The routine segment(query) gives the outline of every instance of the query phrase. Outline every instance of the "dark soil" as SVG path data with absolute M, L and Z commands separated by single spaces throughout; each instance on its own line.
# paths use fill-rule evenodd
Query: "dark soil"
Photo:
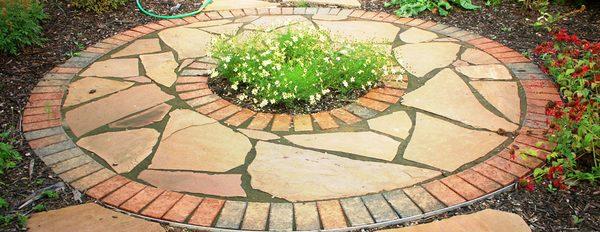
M 199 9 L 203 2 L 204 1 L 198 0 L 141 0 L 142 7 L 148 11 L 161 15 L 171 15 L 182 14 L 195 11 Z

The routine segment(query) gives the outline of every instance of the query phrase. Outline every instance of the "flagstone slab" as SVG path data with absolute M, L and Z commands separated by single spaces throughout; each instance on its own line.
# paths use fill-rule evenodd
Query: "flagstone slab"
M 165 93 L 156 85 L 152 84 L 145 84 L 147 85 L 135 86 L 109 96 L 81 106 L 65 113 L 65 119 L 66 123 L 75 136 L 80 136 L 95 129 L 129 115 L 142 111 L 160 104 L 173 98 L 174 97 Z
M 225 197 L 245 197 L 246 193 L 241 186 L 242 182 L 241 178 L 241 174 L 212 174 L 178 171 L 143 170 L 138 177 L 139 178 L 156 187 L 166 189 L 173 191 L 191 193 L 196 193 L 213 195 Z
M 154 54 L 140 55 L 141 61 L 146 71 L 146 76 L 158 83 L 164 86 L 169 87 L 173 85 L 177 78 L 175 71 L 179 65 L 175 59 L 173 53 L 169 51 L 169 52 Z
M 110 59 L 102 61 L 98 61 L 93 63 L 83 72 L 78 75 L 83 76 L 108 77 L 117 77 L 122 78 L 139 76 L 139 62 L 137 58 L 124 58 L 120 59 Z
M 74 82 L 69 85 L 67 98 L 65 99 L 64 106 L 71 106 L 90 101 L 91 100 L 108 95 L 133 86 L 134 83 L 128 82 L 118 81 L 100 78 L 90 77 L 86 77 Z
M 284 136 L 286 139 L 295 144 L 306 147 L 342 152 L 384 160 L 390 161 L 393 160 L 396 155 L 400 143 L 397 141 L 385 136 L 370 131 L 368 132 L 343 132 L 314 134 L 301 134 Z
M 179 27 L 174 28 L 166 29 L 158 33 L 159 37 L 163 40 L 163 42 L 172 48 L 177 52 L 179 61 L 183 59 L 201 57 L 206 55 L 210 48 L 212 41 L 216 36 L 204 31 L 196 29 L 191 28 Z
M 157 141 L 160 134 L 155 129 L 143 128 L 141 129 L 130 130 L 115 132 L 109 132 L 82 138 L 77 143 L 77 145 L 85 149 L 94 153 L 104 160 L 118 173 L 125 173 L 129 172 L 134 168 L 149 155 L 151 154 L 153 148 Z
M 160 140 L 164 140 L 168 138 L 174 133 L 187 128 L 194 126 L 199 126 L 212 123 L 217 122 L 216 120 L 206 116 L 194 111 L 185 109 L 177 109 L 169 113 L 170 118 L 163 132 L 162 139 Z
M 201 21 L 181 26 L 183 27 L 190 28 L 195 28 L 208 27 L 222 25 L 227 24 L 233 22 L 232 20 L 228 19 L 220 19 L 218 20 Z
M 496 115 L 489 111 L 478 101 L 464 81 L 451 69 L 443 69 L 421 87 L 404 95 L 402 100 L 402 104 L 424 110 L 479 128 L 484 128 L 489 130 L 496 131 L 500 128 L 506 131 L 512 131 L 517 130 L 518 126 Z
M 518 88 L 515 82 L 482 81 L 481 81 L 473 81 L 469 83 L 489 102 L 512 122 L 519 123 L 520 119 L 520 99 L 518 93 Z
M 156 122 L 161 121 L 171 108 L 171 106 L 164 103 L 159 105 L 139 113 L 109 124 L 109 127 L 114 128 L 133 128 L 146 126 Z
M 401 33 L 400 34 L 399 36 L 401 40 L 407 43 L 418 43 L 427 42 L 437 38 L 438 37 L 435 33 L 417 28 L 416 27 L 412 27 L 407 30 Z
M 339 41 L 360 42 L 389 43 L 393 42 L 397 34 L 401 29 L 389 23 L 369 21 L 329 21 L 313 20 L 320 28 L 329 32 L 332 36 L 334 40 Z
M 501 63 L 491 55 L 478 49 L 468 48 L 461 55 L 461 59 L 466 61 L 472 64 L 479 64 L 477 65 L 486 64 L 492 64 Z
M 405 111 L 399 111 L 383 116 L 375 118 L 368 120 L 368 124 L 371 129 L 377 131 L 396 137 L 401 139 L 405 139 L 409 136 L 409 132 L 412 127 L 412 121 L 408 115 Z
M 136 40 L 126 47 L 115 53 L 110 56 L 114 58 L 133 55 L 137 55 L 149 53 L 160 52 L 161 50 L 159 39 L 155 38 L 150 38 L 152 39 L 142 39 Z
M 218 0 L 220 1 L 215 1 L 209 5 L 204 9 L 207 11 L 212 11 L 225 10 L 238 9 L 261 8 L 275 7 L 279 5 L 279 4 L 266 1 L 252 0 Z
M 344 15 L 339 15 L 321 14 L 315 14 L 317 15 L 313 15 L 312 18 L 314 20 L 320 20 L 337 21 L 344 20 L 348 18 L 348 16 Z
M 253 21 L 244 27 L 246 29 L 258 30 L 263 31 L 271 31 L 278 28 L 295 24 L 301 24 L 309 26 L 312 26 L 308 19 L 304 17 L 296 15 L 285 15 L 283 16 L 263 16 L 258 19 Z
M 453 171 L 465 164 L 484 156 L 505 141 L 507 137 L 501 136 L 493 132 L 480 131 L 464 128 L 446 121 L 432 117 L 422 113 L 417 113 L 415 129 L 408 145 L 404 153 L 404 158 L 410 160 L 432 166 L 447 171 Z
M 204 31 L 222 35 L 232 36 L 235 35 L 243 24 L 244 23 L 235 23 L 231 24 L 218 26 L 206 27 L 202 28 Z
M 244 129 L 239 128 L 238 131 L 242 133 L 248 137 L 253 139 L 262 140 L 273 140 L 281 138 L 277 135 L 273 133 L 262 131 L 258 130 Z
M 334 5 L 335 6 L 339 6 L 351 8 L 359 8 L 361 7 L 361 3 L 357 0 L 283 0 L 284 3 L 297 3 L 295 4 L 302 3 L 306 3 L 318 5 L 325 5 L 330 6 Z
M 460 66 L 456 67 L 457 71 L 467 76 L 473 80 L 487 79 L 496 80 L 510 80 L 513 78 L 507 68 L 502 65 L 498 64 L 492 64 L 490 65 L 480 65 L 464 66 Z
M 407 44 L 398 47 L 394 49 L 395 57 L 405 70 L 418 77 L 422 77 L 433 70 L 439 68 L 445 67 L 451 64 L 456 60 L 460 47 L 458 44 L 449 42 L 431 42 L 427 43 Z
M 437 171 L 395 164 L 354 160 L 324 153 L 266 142 L 259 141 L 256 146 L 256 156 L 248 168 L 248 173 L 250 174 L 252 187 L 266 192 L 274 196 L 291 201 L 307 201 L 356 196 L 404 187 L 440 175 Z

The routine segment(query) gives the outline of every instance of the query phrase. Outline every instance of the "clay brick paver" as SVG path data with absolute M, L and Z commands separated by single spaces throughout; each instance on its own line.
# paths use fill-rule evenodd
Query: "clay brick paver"
M 294 203 L 294 213 L 296 228 L 296 230 L 307 231 L 312 231 L 320 229 L 319 217 L 317 209 L 316 203 L 312 202 L 305 203 Z
M 209 95 L 214 93 L 209 89 L 203 89 L 199 90 L 193 91 L 179 94 L 179 97 L 183 100 L 187 100 L 201 97 Z
M 216 101 L 215 101 L 205 105 L 196 109 L 197 111 L 203 114 L 208 114 L 232 104 L 223 99 L 221 99 Z
M 110 170 L 106 169 L 102 169 L 82 178 L 74 182 L 72 182 L 69 184 L 80 191 L 84 191 L 116 175 L 116 173 Z
M 332 115 L 342 121 L 347 124 L 353 124 L 358 122 L 362 119 L 358 117 L 347 111 L 343 109 L 339 108 L 340 109 L 335 109 L 330 111 L 331 115 Z
M 121 208 L 128 211 L 136 213 L 138 212 L 164 192 L 164 190 L 148 186 L 139 192 L 134 196 L 122 204 L 120 207 Z
M 185 195 L 168 211 L 162 218 L 166 220 L 178 222 L 184 222 L 193 211 L 199 205 L 202 200 L 202 198 L 197 197 L 189 195 Z
M 58 135 L 54 135 L 47 137 L 29 141 L 29 144 L 32 149 L 43 147 L 57 143 L 64 141 L 68 139 L 65 134 L 56 134 Z
M 528 173 L 530 170 L 518 164 L 497 156 L 489 159 L 484 163 L 491 165 L 509 173 L 510 173 L 518 177 L 521 177 Z
M 249 119 L 256 114 L 256 113 L 248 109 L 242 109 L 242 110 L 238 112 L 226 120 L 225 123 L 229 125 L 235 126 L 239 126 L 245 122 Z
M 343 209 L 348 220 L 352 226 L 366 225 L 374 222 L 369 213 L 367 208 L 359 197 L 354 197 L 356 198 L 351 198 L 341 199 L 340 202 Z
M 182 92 L 196 90 L 209 88 L 207 87 L 209 86 L 205 83 L 191 83 L 189 84 L 184 84 L 176 85 L 176 91 L 178 92 Z
M 387 109 L 389 106 L 388 104 L 370 99 L 362 97 L 357 100 L 359 105 L 375 110 L 379 111 L 383 111 Z
M 88 163 L 75 168 L 63 173 L 59 174 L 59 175 L 64 181 L 71 182 L 75 181 L 79 179 L 97 171 L 103 168 L 101 165 L 94 161 L 92 161 Z
M 395 220 L 399 218 L 395 212 L 385 199 L 382 194 L 371 195 L 363 196 L 362 199 L 371 214 L 376 222 L 383 222 L 388 221 Z
M 248 202 L 242 224 L 241 229 L 246 230 L 265 230 L 267 224 L 270 206 L 270 203 L 252 202 Z
M 171 209 L 179 199 L 183 197 L 183 194 L 175 192 L 167 191 L 163 193 L 145 208 L 141 213 L 143 215 L 155 218 L 161 218 L 165 215 L 167 211 Z
M 257 113 L 254 117 L 250 123 L 247 128 L 249 129 L 262 130 L 266 128 L 269 124 L 274 116 L 272 115 L 274 114 L 264 113 Z
M 330 129 L 339 127 L 335 121 L 328 112 L 320 112 L 318 113 L 313 113 L 312 116 L 314 119 L 314 120 L 319 126 L 322 130 Z
M 117 189 L 121 187 L 130 182 L 130 180 L 122 176 L 118 175 L 114 176 L 114 177 L 109 179 L 90 189 L 86 192 L 87 195 L 94 198 L 99 199 L 100 199 Z
M 516 177 L 512 175 L 494 167 L 484 163 L 482 163 L 471 168 L 473 170 L 496 182 L 501 184 L 501 185 L 505 186 L 515 181 Z
M 223 200 L 211 198 L 205 198 L 195 211 L 189 221 L 190 224 L 202 226 L 212 226 L 212 225 L 221 209 L 225 201 Z
M 437 180 L 424 184 L 423 183 L 423 187 L 430 193 L 435 197 L 446 205 L 451 206 L 465 202 L 465 199 L 449 188 L 441 182 Z
M 394 209 L 399 215 L 400 217 L 404 218 L 418 215 L 422 213 L 418 206 L 401 190 L 396 190 L 383 193 L 384 196 L 387 201 Z
M 313 129 L 311 116 L 306 114 L 302 114 L 300 115 L 294 115 L 293 120 L 294 130 L 297 131 L 312 131 Z
M 46 156 L 41 158 L 44 162 L 47 165 L 51 165 L 67 160 L 80 156 L 85 155 L 79 148 L 74 148 L 70 149 L 53 154 Z
M 239 229 L 242 222 L 242 217 L 243 219 L 245 208 L 246 210 L 247 203 L 242 201 L 229 201 L 225 202 L 215 226 L 220 228 L 235 229 Z
M 274 119 L 271 127 L 271 131 L 289 131 L 292 119 L 292 118 L 290 115 L 286 114 L 276 114 L 274 117 Z
M 484 192 L 478 189 L 464 180 L 455 175 L 444 178 L 440 181 L 467 200 L 471 200 L 475 199 L 484 195 Z
M 222 120 L 240 111 L 242 108 L 236 105 L 233 105 L 233 104 L 226 107 L 220 109 L 209 114 L 209 118 L 210 117 L 216 120 Z
M 317 207 L 319 212 L 320 218 L 322 224 L 324 229 L 328 229 L 343 228 L 347 226 L 344 214 L 339 201 L 335 200 L 331 200 L 327 201 L 321 201 L 317 202 Z
M 519 164 L 526 167 L 531 168 L 535 168 L 539 166 L 539 165 L 543 163 L 543 161 L 535 157 L 534 157 L 527 155 L 522 155 L 518 153 L 521 151 L 515 151 L 515 153 L 513 157 L 509 152 L 505 150 L 498 155 L 505 159 Z
M 384 94 L 375 92 L 374 93 L 373 91 L 366 94 L 365 97 L 375 100 L 389 103 L 394 104 L 397 102 L 398 102 L 399 98 L 398 97 Z
M 129 182 L 129 183 L 120 188 L 114 192 L 105 197 L 102 201 L 110 205 L 114 206 L 118 206 L 135 195 L 145 187 L 145 185 L 135 182 Z
M 488 193 L 492 192 L 502 187 L 497 183 L 484 176 L 481 174 L 470 169 L 468 169 L 456 175 L 468 182 L 472 185 Z
M 441 209 L 445 207 L 444 205 L 420 186 L 413 186 L 415 187 L 407 188 L 403 189 L 404 192 L 412 201 L 416 203 L 423 212 L 429 212 Z
M 269 217 L 269 230 L 282 231 L 291 231 L 293 228 L 293 223 L 294 219 L 293 212 L 293 205 L 290 203 L 271 203 L 271 209 Z

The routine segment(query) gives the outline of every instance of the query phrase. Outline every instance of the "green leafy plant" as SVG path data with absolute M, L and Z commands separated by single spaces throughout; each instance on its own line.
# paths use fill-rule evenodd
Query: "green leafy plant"
M 453 7 L 452 5 L 456 5 L 464 9 L 469 10 L 476 10 L 481 8 L 475 5 L 469 0 L 392 0 L 384 4 L 385 7 L 400 7 L 394 12 L 398 15 L 402 17 L 409 17 L 417 15 L 423 11 L 428 10 L 439 15 L 446 16 Z
M 43 204 L 36 204 L 32 209 L 33 211 L 38 212 L 45 211 L 46 209 L 45 205 Z
M 11 132 L 7 131 L 0 134 L 0 174 L 4 174 L 4 172 L 8 169 L 15 167 L 16 163 L 22 159 L 19 153 L 15 150 L 11 144 L 12 140 L 10 137 L 10 133 Z
M 125 5 L 128 1 L 126 0 L 72 0 L 73 5 L 79 8 L 83 9 L 87 11 L 92 11 L 97 13 L 101 13 L 113 10 Z
M 9 206 L 8 202 L 4 199 L 5 198 L 0 197 L 0 209 L 8 208 Z
M 14 55 L 18 54 L 21 49 L 27 46 L 35 45 L 40 46 L 45 40 L 41 37 L 42 31 L 42 27 L 38 24 L 47 17 L 43 10 L 42 4 L 35 0 L 0 0 L 0 52 Z
M 42 192 L 42 196 L 52 199 L 58 198 L 59 196 L 58 192 L 51 190 L 46 190 Z

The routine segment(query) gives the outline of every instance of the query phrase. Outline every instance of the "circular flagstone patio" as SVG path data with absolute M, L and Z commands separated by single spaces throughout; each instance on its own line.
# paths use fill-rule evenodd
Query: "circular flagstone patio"
M 538 148 L 533 145 L 542 138 L 545 125 L 544 107 L 547 101 L 558 98 L 557 90 L 530 61 L 511 49 L 491 40 L 460 29 L 433 22 L 359 10 L 320 8 L 267 8 L 211 12 L 183 19 L 158 21 L 118 34 L 95 45 L 48 73 L 33 91 L 23 117 L 23 128 L 32 148 L 63 180 L 108 206 L 147 218 L 206 229 L 266 230 L 346 230 L 394 224 L 449 210 L 511 187 L 514 181 L 542 163 L 541 159 L 520 157 L 519 151 L 534 149 L 542 154 L 547 147 Z M 216 62 L 208 56 L 212 41 L 219 36 L 243 37 L 253 33 L 274 33 L 288 28 L 322 29 L 329 32 L 332 39 L 340 43 L 371 41 L 396 59 L 401 74 L 382 77 L 384 86 L 370 91 L 354 103 L 341 108 L 305 115 L 272 114 L 257 112 L 236 105 L 215 94 L 206 83 Z

